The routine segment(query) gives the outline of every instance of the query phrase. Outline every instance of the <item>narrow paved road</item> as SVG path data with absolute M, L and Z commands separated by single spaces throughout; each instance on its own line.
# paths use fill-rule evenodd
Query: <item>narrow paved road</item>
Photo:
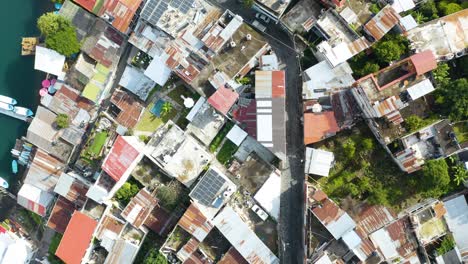
M 286 110 L 288 118 L 286 129 L 287 129 L 287 153 L 288 159 L 283 163 L 281 191 L 282 191 L 281 200 L 279 234 L 280 243 L 279 247 L 281 263 L 304 263 L 304 246 L 303 239 L 304 211 L 304 171 L 302 162 L 304 153 L 302 117 L 302 84 L 301 73 L 299 63 L 299 58 L 295 49 L 293 38 L 281 25 L 271 22 L 265 26 L 268 26 L 264 36 L 278 57 L 282 66 L 286 72 Z M 237 14 L 242 16 L 245 22 L 251 24 L 255 18 L 255 9 L 246 9 L 236 0 L 209 0 L 214 4 L 224 9 L 228 9 Z

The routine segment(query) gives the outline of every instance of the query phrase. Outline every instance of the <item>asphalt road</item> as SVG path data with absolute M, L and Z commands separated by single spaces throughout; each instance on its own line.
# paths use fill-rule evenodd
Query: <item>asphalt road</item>
M 281 197 L 279 235 L 279 256 L 281 263 L 304 263 L 304 235 L 303 231 L 304 221 L 304 171 L 302 162 L 304 153 L 302 115 L 302 85 L 301 72 L 299 62 L 299 58 L 295 49 L 293 38 L 282 26 L 271 21 L 269 24 L 261 23 L 268 27 L 264 36 L 279 59 L 282 66 L 286 72 L 286 110 L 288 118 L 286 129 L 287 129 L 287 152 L 288 160 L 284 161 L 283 164 L 281 189 L 282 193 Z M 244 8 L 237 0 L 212 0 L 210 1 L 224 9 L 228 9 L 237 14 L 242 16 L 246 23 L 252 23 L 255 18 L 256 10 Z

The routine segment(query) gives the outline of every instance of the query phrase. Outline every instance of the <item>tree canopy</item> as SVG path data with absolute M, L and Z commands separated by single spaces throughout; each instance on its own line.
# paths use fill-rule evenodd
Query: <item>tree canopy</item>
M 436 103 L 438 107 L 439 111 L 448 116 L 452 121 L 463 120 L 468 119 L 468 80 L 465 78 L 463 78 L 450 82 L 436 90 Z
M 444 159 L 438 159 L 436 160 L 431 160 L 427 161 L 422 170 L 422 175 L 424 179 L 420 182 L 422 190 L 427 196 L 434 197 L 439 197 L 446 192 L 450 183 L 450 177 L 448 171 L 448 165 Z
M 391 61 L 395 61 L 400 59 L 400 57 L 404 54 L 405 50 L 398 42 L 394 41 L 385 41 L 379 43 L 375 45 L 374 51 L 376 55 L 378 61 L 382 63 L 390 63 Z
M 116 192 L 115 197 L 116 199 L 124 205 L 126 205 L 130 202 L 131 198 L 135 196 L 139 191 L 139 189 L 138 185 L 130 183 L 131 182 L 125 182 L 122 187 Z
M 254 4 L 254 0 L 243 0 L 243 6 L 247 8 L 251 8 Z
M 55 123 L 58 129 L 60 129 L 67 128 L 69 125 L 69 119 L 68 115 L 64 114 L 58 114 L 55 120 Z
M 438 86 L 446 85 L 448 84 L 450 80 L 449 73 L 450 68 L 447 63 L 442 63 L 438 65 L 438 67 L 434 70 L 433 71 L 433 75 L 436 82 Z
M 77 38 L 75 29 L 69 20 L 57 14 L 51 13 L 46 13 L 39 18 L 37 24 L 38 27 L 41 32 L 41 34 L 45 36 L 45 43 L 47 47 L 52 49 L 58 52 L 63 55 L 68 56 L 79 52 L 80 48 L 80 44 Z

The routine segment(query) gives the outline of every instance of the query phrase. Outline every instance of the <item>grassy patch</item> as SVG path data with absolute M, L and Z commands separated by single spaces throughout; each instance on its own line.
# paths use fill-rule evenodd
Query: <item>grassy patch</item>
M 59 258 L 55 256 L 55 253 L 59 245 L 62 238 L 62 235 L 59 233 L 55 233 L 51 240 L 48 251 L 49 255 L 48 257 L 48 261 L 53 264 L 58 264 L 65 263 L 59 259 Z
M 99 155 L 104 145 L 106 140 L 107 140 L 108 134 L 106 131 L 103 131 L 98 133 L 94 136 L 93 143 L 89 148 L 89 151 L 92 152 L 95 156 Z
M 184 100 L 180 97 L 182 96 L 186 97 L 190 97 L 195 101 L 197 101 L 199 99 L 200 95 L 197 93 L 182 85 L 180 85 L 170 92 L 168 93 L 168 97 L 170 97 L 172 99 L 178 104 L 182 106 L 183 106 Z
M 229 131 L 231 130 L 235 123 L 229 122 L 224 125 L 224 126 L 221 130 L 216 136 L 210 144 L 209 148 L 212 153 L 214 153 L 218 148 L 222 141 L 226 136 Z
M 139 121 L 135 127 L 134 130 L 139 131 L 143 131 L 152 132 L 156 130 L 158 128 L 164 123 L 162 119 L 157 117 L 151 113 L 148 109 L 153 109 L 151 108 L 155 105 L 153 104 L 155 103 L 151 104 L 145 109 L 143 114 Z
M 463 143 L 468 141 L 468 122 L 461 122 L 454 125 L 453 124 L 453 129 L 457 138 L 457 140 L 460 142 L 458 143 Z
M 226 140 L 225 142 L 219 151 L 216 157 L 220 163 L 224 164 L 225 165 L 229 163 L 232 159 L 235 152 L 236 152 L 238 148 L 239 147 L 230 141 L 230 140 Z

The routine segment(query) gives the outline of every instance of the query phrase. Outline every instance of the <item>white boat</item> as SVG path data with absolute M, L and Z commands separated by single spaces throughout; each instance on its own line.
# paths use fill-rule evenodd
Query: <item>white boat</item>
M 18 102 L 14 99 L 6 96 L 0 95 L 0 102 L 1 102 L 12 105 L 16 105 L 17 103 Z
M 2 102 L 0 102 L 0 109 L 11 111 L 13 111 L 14 107 L 15 106 Z
M 34 113 L 30 109 L 22 107 L 19 107 L 15 106 L 13 111 L 17 114 L 19 115 L 26 116 L 28 117 L 33 115 Z
M 9 188 L 9 185 L 7 181 L 0 177 L 0 186 L 6 189 Z

